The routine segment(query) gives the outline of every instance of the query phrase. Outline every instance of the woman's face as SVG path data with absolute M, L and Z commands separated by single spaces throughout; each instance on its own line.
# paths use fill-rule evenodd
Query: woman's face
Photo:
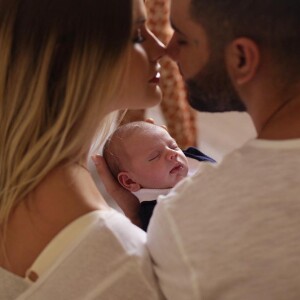
M 149 30 L 146 26 L 146 12 L 143 0 L 133 0 L 133 19 L 132 38 L 129 51 L 130 51 L 130 56 L 129 65 L 120 91 L 120 95 L 118 100 L 117 109 L 141 109 L 150 107 L 158 104 L 161 100 L 162 95 L 159 85 L 159 76 L 160 78 L 158 59 L 164 55 L 165 50 L 164 46 Z

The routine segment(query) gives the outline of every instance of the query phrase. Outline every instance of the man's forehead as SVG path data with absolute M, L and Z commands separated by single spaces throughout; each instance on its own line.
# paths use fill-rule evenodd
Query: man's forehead
M 181 17 L 184 18 L 188 17 L 189 13 L 190 4 L 191 0 L 171 0 L 171 7 L 170 11 L 171 19 L 173 18 L 177 18 L 176 19 Z
M 175 32 L 185 36 L 189 36 L 193 38 L 197 37 L 198 39 L 199 35 L 199 30 L 201 37 L 204 33 L 204 32 L 203 28 L 200 23 L 195 21 L 191 13 L 190 7 L 191 3 L 191 0 L 171 0 L 170 21 L 171 25 Z

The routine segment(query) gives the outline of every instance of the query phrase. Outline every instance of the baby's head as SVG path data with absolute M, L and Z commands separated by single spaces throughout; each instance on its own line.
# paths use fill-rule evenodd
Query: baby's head
M 188 163 L 186 157 L 175 141 L 164 128 L 156 125 L 145 122 L 134 122 L 119 127 L 110 137 L 104 145 L 103 155 L 112 173 L 122 186 L 132 192 L 135 192 L 142 188 L 155 189 L 159 189 L 170 188 L 174 186 L 182 179 L 187 176 L 188 170 Z

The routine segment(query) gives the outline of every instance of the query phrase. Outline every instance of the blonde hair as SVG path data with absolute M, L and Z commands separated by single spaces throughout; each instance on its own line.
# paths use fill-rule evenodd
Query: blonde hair
M 107 107 L 115 100 L 121 79 L 125 71 L 128 45 L 131 32 L 131 20 L 132 6 L 131 1 L 105 0 L 100 1 L 92 0 L 0 0 L 0 206 L 0 224 L 5 224 L 14 206 L 37 186 L 49 171 L 59 164 L 65 164 L 78 161 L 88 153 L 91 144 L 100 128 L 109 127 L 113 116 L 106 117 Z M 112 24 L 113 19 L 116 24 Z

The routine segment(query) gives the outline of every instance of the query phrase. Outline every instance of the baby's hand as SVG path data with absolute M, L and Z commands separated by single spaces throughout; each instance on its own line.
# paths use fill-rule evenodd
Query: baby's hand
M 139 209 L 140 205 L 138 200 L 132 193 L 125 189 L 115 180 L 107 166 L 107 165 L 104 159 L 101 155 L 96 155 L 91 157 L 96 167 L 97 172 L 101 179 L 107 192 L 116 202 L 125 214 L 135 225 L 140 226 L 140 220 L 138 216 Z

